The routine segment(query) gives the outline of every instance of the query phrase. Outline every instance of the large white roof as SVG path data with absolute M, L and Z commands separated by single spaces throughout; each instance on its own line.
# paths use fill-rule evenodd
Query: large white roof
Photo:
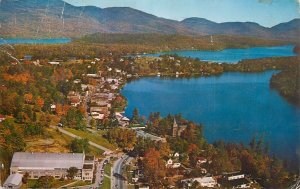
M 39 153 L 19 152 L 15 152 L 13 156 L 11 164 L 11 167 L 18 167 L 22 169 L 51 169 L 60 168 L 67 169 L 71 167 L 78 167 L 76 168 L 81 169 L 83 168 L 84 160 L 84 154 L 82 153 Z

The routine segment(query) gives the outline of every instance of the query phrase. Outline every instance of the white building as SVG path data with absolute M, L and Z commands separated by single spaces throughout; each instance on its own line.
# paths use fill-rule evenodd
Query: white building
M 168 159 L 165 165 L 167 167 L 172 167 L 173 164 L 173 160 L 172 159 Z
M 51 61 L 53 62 L 47 62 L 51 65 L 59 65 L 60 63 L 61 62 L 57 62 Z
M 193 186 L 191 185 L 195 182 L 198 182 L 201 187 L 204 187 L 213 188 L 217 186 L 217 181 L 212 177 L 200 177 L 196 178 L 186 179 L 181 181 L 183 184 L 184 188 L 189 188 L 187 187 Z
M 14 174 L 18 173 L 23 175 L 28 172 L 29 176 L 28 179 L 37 179 L 42 176 L 52 176 L 57 179 L 63 178 L 67 176 L 67 170 L 72 167 L 75 167 L 79 170 L 74 178 L 76 180 L 86 180 L 91 181 L 93 177 L 94 165 L 94 156 L 87 156 L 82 153 L 38 153 L 20 152 L 16 152 L 13 156 L 10 168 L 10 174 Z

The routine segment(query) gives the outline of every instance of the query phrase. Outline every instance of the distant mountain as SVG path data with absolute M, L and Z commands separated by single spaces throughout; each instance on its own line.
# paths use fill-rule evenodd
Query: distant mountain
M 201 18 L 189 18 L 182 21 L 177 21 L 158 17 L 141 11 L 126 7 L 117 7 L 101 9 L 93 6 L 77 7 L 60 0 L 2 0 L 0 3 L 0 35 L 6 37 L 76 37 L 94 33 L 149 33 L 172 34 L 197 35 L 232 35 L 253 36 L 257 37 L 296 40 L 299 40 L 300 29 L 299 25 L 300 19 L 296 19 L 289 22 L 280 24 L 271 28 L 263 27 L 256 23 L 246 22 L 235 22 L 217 23 Z

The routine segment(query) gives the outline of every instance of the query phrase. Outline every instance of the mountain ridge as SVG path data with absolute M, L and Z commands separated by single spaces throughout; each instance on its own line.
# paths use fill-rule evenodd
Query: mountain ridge
M 101 8 L 93 6 L 74 6 L 61 0 L 53 0 L 49 1 L 39 0 L 2 0 L 0 6 L 0 35 L 3 37 L 78 37 L 94 33 L 152 33 L 171 34 L 194 35 L 238 35 L 272 39 L 295 40 L 299 40 L 300 28 L 300 19 L 297 18 L 285 23 L 281 23 L 272 27 L 265 27 L 253 22 L 230 22 L 218 23 L 202 18 L 195 17 L 187 18 L 181 21 L 172 20 L 160 17 L 135 9 L 128 7 L 119 7 Z

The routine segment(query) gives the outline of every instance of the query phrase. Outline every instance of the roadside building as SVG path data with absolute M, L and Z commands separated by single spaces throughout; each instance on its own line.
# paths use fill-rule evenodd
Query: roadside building
M 16 152 L 13 156 L 10 168 L 10 174 L 20 174 L 24 175 L 25 173 L 29 173 L 29 179 L 37 179 L 42 176 L 52 176 L 57 179 L 65 178 L 67 174 L 67 170 L 72 167 L 77 167 L 78 171 L 74 178 L 76 180 L 86 180 L 90 181 L 93 177 L 93 173 L 94 167 L 94 163 L 89 159 L 93 159 L 89 156 L 86 156 L 82 153 L 38 153 L 20 152 Z

